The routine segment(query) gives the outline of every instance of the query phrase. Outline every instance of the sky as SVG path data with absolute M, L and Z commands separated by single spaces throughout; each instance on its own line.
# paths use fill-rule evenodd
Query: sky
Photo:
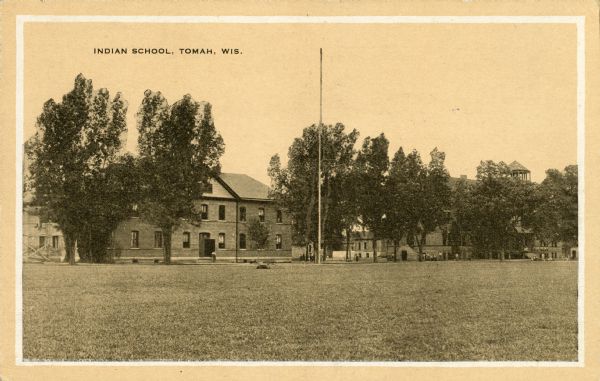
M 189 93 L 195 100 L 211 102 L 216 127 L 223 137 L 226 147 L 221 161 L 223 172 L 245 173 L 268 184 L 267 167 L 271 156 L 278 153 L 284 161 L 293 138 L 300 136 L 303 128 L 319 121 L 319 48 L 323 48 L 323 122 L 327 124 L 341 123 L 360 132 L 358 148 L 363 138 L 384 132 L 390 141 L 390 158 L 401 145 L 406 152 L 416 148 L 427 163 L 428 154 L 435 146 L 446 153 L 446 166 L 452 176 L 466 175 L 473 179 L 480 160 L 517 161 L 531 170 L 534 182 L 543 180 L 545 170 L 576 163 L 576 31 L 574 25 L 493 25 L 489 24 L 453 25 L 412 24 L 393 25 L 238 25 L 57 23 L 43 24 L 25 25 L 25 138 L 31 136 L 44 102 L 51 98 L 58 100 L 72 88 L 75 76 L 80 73 L 93 80 L 94 88 L 107 88 L 113 96 L 119 90 L 129 103 L 127 150 L 136 151 L 136 113 L 146 89 L 162 92 L 171 104 Z M 166 55 L 132 55 L 132 48 L 163 48 L 175 53 Z M 128 48 L 128 55 L 94 54 L 94 48 Z M 179 53 L 180 48 L 212 49 L 216 54 L 185 55 Z M 238 48 L 242 54 L 220 54 L 223 48 Z

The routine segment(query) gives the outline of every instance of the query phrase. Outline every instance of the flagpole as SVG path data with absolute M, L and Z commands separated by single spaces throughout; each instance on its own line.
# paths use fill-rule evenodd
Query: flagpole
M 322 61 L 322 48 L 320 48 L 320 114 L 318 130 L 318 197 L 318 238 L 316 254 L 316 263 L 321 263 L 321 244 L 322 240 L 321 233 L 322 235 L 321 216 L 321 176 L 322 144 L 321 140 L 322 128 L 322 84 L 323 80 Z

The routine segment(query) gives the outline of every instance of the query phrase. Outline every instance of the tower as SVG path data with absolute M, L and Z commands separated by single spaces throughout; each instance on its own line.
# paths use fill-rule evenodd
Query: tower
M 510 167 L 512 177 L 520 179 L 520 180 L 529 181 L 531 180 L 531 174 L 529 170 L 517 161 L 513 161 L 513 162 L 509 164 L 509 169 Z

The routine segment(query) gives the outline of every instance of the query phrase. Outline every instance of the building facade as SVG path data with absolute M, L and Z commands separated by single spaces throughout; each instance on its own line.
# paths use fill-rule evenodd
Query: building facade
M 259 260 L 272 261 L 290 261 L 292 248 L 291 231 L 291 219 L 283 209 L 279 208 L 269 196 L 269 187 L 246 175 L 238 174 L 224 173 L 210 182 L 210 187 L 196 203 L 196 208 L 201 214 L 202 220 L 198 223 L 183 222 L 171 236 L 172 260 L 176 261 L 181 260 L 193 261 L 212 260 L 214 255 L 217 261 L 244 262 Z M 133 216 L 121 223 L 113 233 L 110 249 L 115 260 L 142 260 L 147 259 L 162 260 L 164 242 L 161 230 L 148 224 L 138 217 Z M 268 228 L 269 236 L 266 246 L 259 249 L 248 232 L 249 225 L 254 218 Z
M 24 261 L 38 262 L 41 261 L 61 261 L 65 256 L 64 240 L 62 233 L 56 224 L 45 220 L 40 216 L 40 207 L 32 206 L 26 199 L 23 211 L 23 230 L 22 243 L 23 257 Z

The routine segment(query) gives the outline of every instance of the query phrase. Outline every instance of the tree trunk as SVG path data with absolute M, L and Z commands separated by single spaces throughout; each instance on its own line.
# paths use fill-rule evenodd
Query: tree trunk
M 70 265 L 75 265 L 75 248 L 76 240 L 73 235 L 74 234 L 68 233 L 64 233 L 65 249 L 66 253 L 65 260 L 66 262 L 67 260 Z
M 350 247 L 350 229 L 346 229 L 346 261 L 350 261 L 351 260 Z
M 311 189 L 309 198 L 308 199 L 308 206 L 306 212 L 306 216 L 305 220 L 306 228 L 305 235 L 306 233 L 306 240 L 309 242 L 314 242 L 318 239 L 312 235 L 313 233 L 312 215 L 316 202 L 317 202 L 315 192 L 315 187 L 310 186 L 310 190 Z M 318 179 L 318 176 L 315 174 L 314 179 L 315 183 Z M 313 254 L 316 253 L 314 246 L 313 247 Z
M 378 260 L 377 259 L 377 239 L 374 235 L 373 242 L 373 261 L 375 264 Z
M 88 230 L 87 234 L 88 242 L 88 249 L 87 247 L 88 253 L 88 258 L 89 263 L 92 263 L 97 262 L 98 258 L 95 258 L 92 252 L 92 232 L 91 225 L 88 225 Z
M 308 242 L 305 246 L 305 249 L 304 262 L 308 262 L 309 256 L 309 244 Z
M 420 239 L 419 234 L 415 234 L 415 239 L 417 243 L 419 256 L 419 261 L 422 261 L 423 257 L 423 246 L 421 238 Z
M 164 255 L 164 263 L 167 265 L 171 264 L 171 243 L 172 233 L 170 229 L 169 230 L 163 229 L 163 237 L 164 251 L 163 249 Z

